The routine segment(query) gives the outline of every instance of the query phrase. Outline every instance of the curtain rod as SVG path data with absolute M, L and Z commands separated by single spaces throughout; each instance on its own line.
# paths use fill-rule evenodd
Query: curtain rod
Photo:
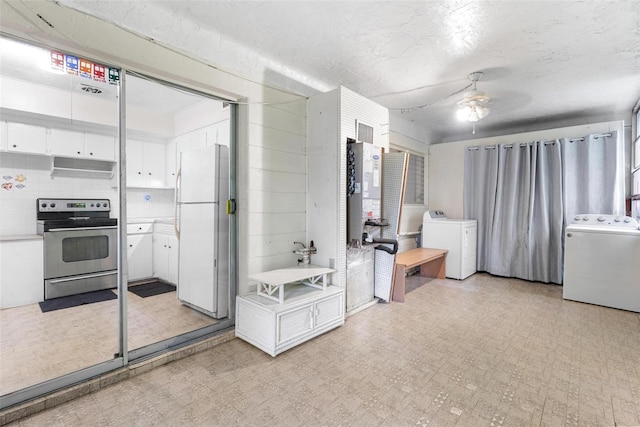
M 602 137 L 610 137 L 613 135 L 610 133 L 606 133 L 604 134 L 597 134 L 593 135 L 594 139 L 598 139 Z M 573 139 L 569 139 L 570 142 L 579 141 L 583 141 L 586 139 L 583 137 L 581 138 Z
M 598 139 L 604 137 L 610 137 L 613 135 L 610 133 L 606 133 L 604 134 L 597 134 L 593 135 L 594 139 Z M 538 141 L 547 145 L 553 145 L 557 141 Z M 466 149 L 472 151 L 479 150 L 480 146 L 471 146 Z M 583 141 L 585 140 L 584 136 L 583 138 L 569 139 L 569 142 Z M 498 145 L 488 145 L 486 146 L 482 146 L 486 149 L 495 149 Z M 522 143 L 518 145 L 521 147 L 526 147 L 532 143 Z M 513 148 L 514 144 L 504 145 L 504 148 Z

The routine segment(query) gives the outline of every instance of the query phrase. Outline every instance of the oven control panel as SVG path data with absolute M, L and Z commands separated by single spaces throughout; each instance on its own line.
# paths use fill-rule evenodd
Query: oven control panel
M 109 199 L 37 199 L 37 206 L 38 212 L 94 212 L 99 211 L 106 212 L 110 212 L 110 203 Z

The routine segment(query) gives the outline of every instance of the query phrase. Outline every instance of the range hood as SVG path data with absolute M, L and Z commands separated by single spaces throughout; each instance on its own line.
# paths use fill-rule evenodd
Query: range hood
M 98 179 L 110 179 L 114 176 L 115 162 L 86 159 L 59 157 L 52 157 L 51 166 L 51 177 L 78 177 Z

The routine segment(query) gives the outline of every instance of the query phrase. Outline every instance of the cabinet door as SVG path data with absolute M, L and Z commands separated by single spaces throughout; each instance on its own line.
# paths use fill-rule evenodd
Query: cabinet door
M 309 304 L 289 311 L 278 314 L 277 319 L 277 344 L 279 345 L 304 336 L 313 330 L 313 304 Z
M 7 129 L 8 151 L 13 152 L 20 152 L 36 154 L 47 154 L 46 145 L 46 130 L 44 127 L 18 123 L 7 123 Z
M 131 281 L 151 277 L 153 276 L 152 253 L 153 249 L 152 234 L 139 234 L 137 235 L 128 235 L 127 240 L 128 281 Z
M 189 134 L 189 149 L 192 150 L 207 147 L 207 134 L 206 129 L 200 129 Z
M 165 177 L 165 184 L 166 188 L 175 188 L 177 173 L 177 163 L 176 148 L 177 144 L 175 140 L 167 144 L 165 151 L 165 166 L 166 170 Z
M 115 151 L 116 143 L 116 138 L 112 136 L 87 133 L 85 135 L 85 157 L 98 160 L 115 161 L 116 159 Z
M 217 124 L 213 124 L 205 128 L 206 136 L 206 146 L 212 146 L 216 144 L 217 144 L 218 136 L 218 131 Z
M 144 154 L 143 162 L 144 168 L 143 172 L 145 183 L 145 187 L 156 188 L 163 188 L 165 179 L 165 145 L 157 143 L 144 143 L 143 156 Z
M 15 307 L 44 301 L 43 276 L 43 240 L 36 240 L 0 241 L 0 263 L 2 267 L 0 271 L 0 308 Z
M 4 121 L 0 121 L 0 151 L 7 151 L 8 146 L 7 139 L 7 123 Z
M 225 120 L 218 123 L 217 126 L 217 144 L 226 146 L 230 146 L 230 137 L 231 133 L 230 124 L 230 120 Z
M 189 150 L 190 143 L 188 135 L 181 135 L 181 136 L 175 138 L 176 146 L 176 169 L 180 169 L 180 165 L 181 153 Z
M 143 174 L 143 162 L 144 156 L 143 152 L 144 142 L 128 139 L 126 142 L 126 169 L 127 187 L 144 187 L 145 181 Z
M 328 324 L 343 318 L 343 306 L 344 308 L 342 293 L 334 296 L 318 302 L 315 305 L 315 328 L 320 328 Z
M 153 238 L 153 266 L 154 276 L 163 280 L 168 280 L 169 271 L 168 260 L 168 249 L 167 236 L 162 234 L 155 234 Z
M 50 154 L 65 157 L 84 157 L 85 137 L 84 132 L 80 132 L 76 131 L 63 129 L 49 128 L 47 131 L 47 143 Z
M 167 281 L 173 284 L 178 285 L 178 279 L 179 257 L 179 241 L 175 236 L 171 235 L 167 236 L 168 256 L 168 272 Z

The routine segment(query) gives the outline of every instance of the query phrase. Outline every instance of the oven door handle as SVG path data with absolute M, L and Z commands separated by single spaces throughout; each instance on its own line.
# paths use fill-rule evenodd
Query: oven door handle
M 89 227 L 63 228 L 59 228 L 47 230 L 47 232 L 64 232 L 88 230 L 104 230 L 115 229 L 118 227 L 116 226 L 102 226 L 98 227 Z
M 81 280 L 89 278 L 93 278 L 107 276 L 117 274 L 117 270 L 114 270 L 110 271 L 98 273 L 82 275 L 70 277 L 66 277 L 61 279 L 55 279 L 49 280 L 49 283 L 53 284 L 58 283 L 67 282 L 75 280 Z

